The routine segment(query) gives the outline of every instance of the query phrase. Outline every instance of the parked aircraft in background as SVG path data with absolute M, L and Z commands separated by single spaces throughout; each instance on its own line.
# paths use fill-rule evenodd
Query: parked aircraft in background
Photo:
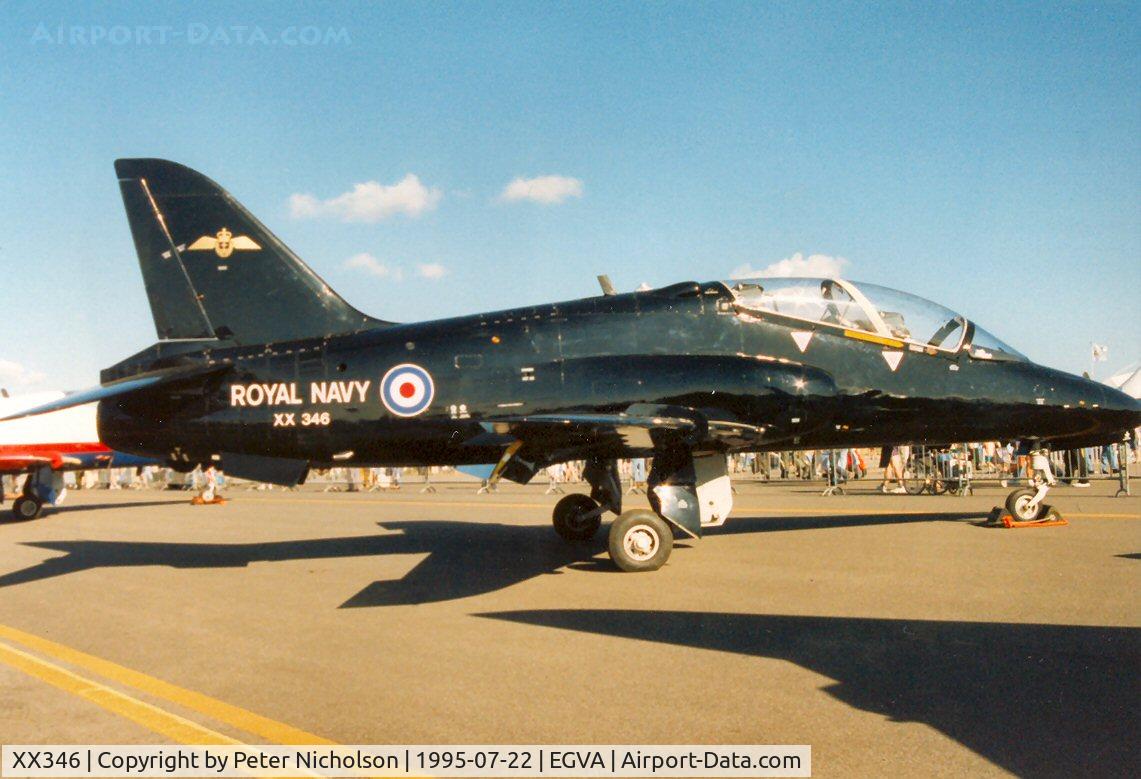
M 19 497 L 13 502 L 13 512 L 19 519 L 33 519 L 39 516 L 45 504 L 58 505 L 66 495 L 63 478 L 63 471 L 118 466 L 134 466 L 155 463 L 154 459 L 114 452 L 98 440 L 95 403 L 65 408 L 41 415 L 0 422 L 0 475 L 30 474 Z M 66 402 L 66 393 L 48 391 L 13 397 L 0 397 L 0 419 L 44 404 Z
M 302 482 L 310 468 L 363 465 L 494 464 L 490 477 L 526 482 L 541 468 L 565 460 L 585 460 L 591 495 L 569 495 L 554 507 L 554 528 L 568 540 L 593 537 L 606 510 L 619 515 L 609 528 L 609 554 L 623 570 L 655 570 L 669 558 L 675 531 L 695 537 L 726 520 L 732 503 L 724 455 L 729 452 L 1017 439 L 1068 448 L 1120 440 L 1123 431 L 1141 423 L 1141 405 L 1104 385 L 1035 364 L 976 324 L 936 304 L 903 292 L 841 279 L 762 279 L 679 283 L 662 288 L 411 324 L 375 320 L 350 306 L 227 192 L 203 175 L 178 164 L 157 159 L 124 159 L 115 165 L 158 334 L 159 343 L 103 372 L 101 386 L 49 405 L 46 410 L 98 399 L 100 437 L 113 448 L 163 460 L 185 470 L 213 460 L 230 475 L 285 484 Z M 649 508 L 623 512 L 616 459 L 653 456 Z M 1024 518 L 1040 511 L 1040 493 L 1012 492 L 1008 504 Z

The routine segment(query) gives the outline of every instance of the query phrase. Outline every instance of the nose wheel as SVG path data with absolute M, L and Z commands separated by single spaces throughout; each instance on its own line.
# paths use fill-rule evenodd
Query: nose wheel
M 1034 522 L 1044 519 L 1051 509 L 1043 501 L 1048 491 L 1056 482 L 1051 469 L 1048 453 L 1044 448 L 1031 450 L 1032 488 L 1017 489 L 1010 493 L 1005 502 L 1006 510 L 1017 520 L 1023 522 Z
M 1005 502 L 1006 510 L 1017 520 L 1023 522 L 1032 522 L 1043 518 L 1048 510 L 1046 505 L 1042 503 L 1037 490 L 1026 488 L 1013 491 L 1009 494 Z
M 609 554 L 614 563 L 623 571 L 632 572 L 653 571 L 663 566 L 669 558 L 673 544 L 673 532 L 669 525 L 655 513 L 649 510 L 635 509 L 621 514 L 611 525 L 609 533 Z

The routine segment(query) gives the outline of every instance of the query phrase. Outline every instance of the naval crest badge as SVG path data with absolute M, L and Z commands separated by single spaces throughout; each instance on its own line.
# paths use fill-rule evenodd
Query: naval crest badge
M 204 251 L 213 250 L 219 258 L 227 258 L 235 251 L 260 250 L 261 246 L 247 236 L 243 235 L 235 236 L 224 226 L 213 236 L 203 235 L 188 246 L 188 250 L 195 251 Z

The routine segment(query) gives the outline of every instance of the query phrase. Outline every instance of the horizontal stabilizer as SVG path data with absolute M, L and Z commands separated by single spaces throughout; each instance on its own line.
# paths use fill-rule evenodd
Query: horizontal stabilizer
M 89 403 L 126 395 L 156 387 L 163 384 L 220 373 L 230 369 L 230 365 L 196 365 L 163 369 L 140 374 L 129 378 L 79 391 L 65 396 L 57 400 L 5 417 L 0 422 L 48 413 Z

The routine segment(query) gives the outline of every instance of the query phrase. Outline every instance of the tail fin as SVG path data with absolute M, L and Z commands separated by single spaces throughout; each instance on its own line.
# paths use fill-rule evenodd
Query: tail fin
M 119 159 L 115 166 L 159 339 L 221 338 L 236 344 L 264 343 L 348 332 L 388 324 L 369 317 L 349 305 L 223 188 L 199 173 L 178 163 L 157 159 Z

